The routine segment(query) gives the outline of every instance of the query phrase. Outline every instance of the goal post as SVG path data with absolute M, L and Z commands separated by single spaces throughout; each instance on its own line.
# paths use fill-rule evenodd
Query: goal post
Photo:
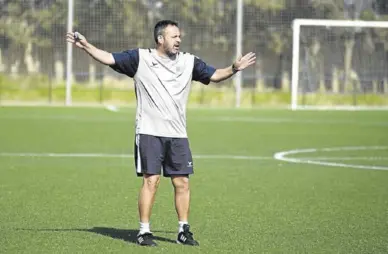
M 291 96 L 291 110 L 309 109 L 388 109 L 388 21 L 337 20 L 317 19 L 295 19 L 292 24 L 293 30 L 292 63 Z

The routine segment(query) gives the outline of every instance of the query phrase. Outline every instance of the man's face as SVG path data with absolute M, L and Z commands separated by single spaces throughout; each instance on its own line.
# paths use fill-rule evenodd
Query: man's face
M 162 46 L 164 50 L 168 56 L 172 56 L 176 55 L 179 51 L 179 49 L 181 41 L 181 36 L 179 28 L 175 26 L 169 25 L 164 29 L 164 33 L 162 42 Z

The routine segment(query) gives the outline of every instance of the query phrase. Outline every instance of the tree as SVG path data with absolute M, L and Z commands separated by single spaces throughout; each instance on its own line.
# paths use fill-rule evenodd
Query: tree
M 258 63 L 256 70 L 259 73 L 264 73 L 267 77 L 267 83 L 271 84 L 275 88 L 289 89 L 283 83 L 283 77 L 287 72 L 291 74 L 292 42 L 292 21 L 296 18 L 310 18 L 312 13 L 309 0 L 294 0 L 280 1 L 246 1 L 246 12 L 243 19 L 248 23 L 244 24 L 247 29 L 245 33 L 246 37 L 246 44 L 244 47 L 255 49 L 259 56 L 257 63 Z M 275 66 L 268 65 L 266 62 L 276 62 Z M 266 58 L 262 65 L 260 60 L 265 57 Z M 268 59 L 268 55 L 271 55 L 271 59 Z M 256 45 L 251 45 L 253 41 Z M 265 68 L 268 70 L 261 70 Z
M 0 36 L 3 38 L 1 48 L 11 53 L 6 65 L 8 69 L 12 63 L 18 62 L 20 64 L 19 69 L 23 72 L 27 71 L 25 64 L 26 50 L 37 47 L 50 47 L 52 44 L 51 38 L 43 36 L 42 35 L 50 33 L 50 30 L 53 19 L 51 15 L 52 14 L 52 10 L 58 3 L 54 1 L 33 1 L 14 0 L 12 1 L 4 1 L 0 8 Z M 46 5 L 50 3 L 50 8 L 46 8 Z
M 372 3 L 371 0 L 345 0 L 341 1 L 333 0 L 312 0 L 312 6 L 323 13 L 323 18 L 332 19 L 347 19 L 356 20 L 362 17 L 364 12 L 370 8 Z M 335 28 L 329 33 L 338 39 L 340 38 L 344 44 L 345 53 L 344 51 L 343 80 L 341 90 L 352 90 L 351 81 L 353 78 L 354 74 L 352 66 L 353 51 L 355 44 L 356 37 L 365 37 L 363 33 L 360 29 L 356 28 Z
M 374 10 L 376 14 L 381 15 L 388 15 L 388 2 L 385 0 L 374 0 L 372 4 L 373 10 Z
M 385 86 L 380 88 L 386 93 L 388 90 L 388 70 L 387 72 L 388 64 L 388 29 L 375 28 L 370 30 L 366 41 L 371 52 L 375 53 L 379 57 L 374 57 L 378 59 L 376 62 L 380 68 L 376 70 L 377 74 L 372 76 L 376 78 L 373 83 L 375 84 L 375 91 L 377 91 L 379 85 Z M 388 21 L 388 2 L 380 0 L 374 0 L 372 6 L 372 7 L 365 12 L 362 19 L 376 21 Z

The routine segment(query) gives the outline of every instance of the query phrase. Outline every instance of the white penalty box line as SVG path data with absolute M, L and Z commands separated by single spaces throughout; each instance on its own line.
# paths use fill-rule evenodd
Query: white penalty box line
M 329 157 L 319 158 L 319 157 L 312 159 L 304 158 L 288 157 L 291 155 L 295 155 L 312 153 L 323 152 L 328 152 L 351 151 L 361 151 L 384 150 L 388 150 L 388 146 L 358 146 L 354 147 L 343 147 L 321 148 L 299 149 L 290 150 L 286 151 L 278 152 L 274 154 L 274 159 L 287 162 L 305 164 L 310 164 L 322 166 L 338 167 L 347 168 L 351 168 L 369 170 L 388 170 L 388 166 L 365 165 L 334 162 L 327 161 L 336 158 L 337 161 L 346 160 L 351 157 L 344 157 L 346 158 L 336 157 Z M 352 157 L 355 161 L 363 159 L 368 158 L 368 160 L 378 160 L 387 159 L 387 157 Z
M 46 158 L 103 158 L 114 158 L 133 159 L 135 155 L 131 154 L 118 154 L 96 153 L 15 153 L 3 152 L 5 153 L 0 153 L 0 157 L 13 157 Z M 193 155 L 193 158 L 198 159 L 219 159 L 242 160 L 273 160 L 273 157 L 269 156 L 255 156 L 233 155 Z
M 0 153 L 0 157 L 15 157 L 48 158 L 112 158 L 118 158 L 133 159 L 135 154 L 119 154 L 97 153 L 22 153 L 8 152 Z M 318 150 L 305 149 L 307 150 L 292 150 L 285 152 L 280 152 L 276 153 L 274 157 L 268 156 L 254 156 L 232 155 L 193 155 L 193 158 L 200 159 L 220 159 L 243 160 L 269 160 L 278 159 L 276 154 L 295 154 L 305 152 L 316 151 Z M 294 158 L 300 160 L 321 160 L 319 159 L 328 160 L 368 160 L 366 161 L 375 160 L 388 160 L 388 157 L 367 157 L 306 157 Z M 293 159 L 292 157 L 287 159 Z
M 383 146 L 363 147 L 348 147 L 326 148 L 297 149 L 279 152 L 275 153 L 274 156 L 255 156 L 233 155 L 222 154 L 218 155 L 193 155 L 193 159 L 204 159 L 227 160 L 276 160 L 294 163 L 311 164 L 323 166 L 341 167 L 350 168 L 376 170 L 388 170 L 388 166 L 363 165 L 334 162 L 332 161 L 377 161 L 388 160 L 388 157 L 375 156 L 365 157 L 367 156 L 359 157 L 355 156 L 347 157 L 316 157 L 318 156 L 310 157 L 304 157 L 292 158 L 288 156 L 292 155 L 321 152 L 342 151 L 373 150 L 388 150 L 388 147 Z M 97 153 L 24 153 L 0 152 L 0 157 L 13 157 L 36 158 L 98 158 L 129 159 L 133 159 L 134 155 L 132 154 L 119 154 Z

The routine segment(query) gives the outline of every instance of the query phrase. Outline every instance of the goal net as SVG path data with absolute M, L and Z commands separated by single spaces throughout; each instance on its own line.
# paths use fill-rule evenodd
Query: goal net
M 388 109 L 388 22 L 378 21 L 379 22 L 366 21 L 336 20 L 295 19 L 293 25 L 292 89 L 291 108 L 295 110 L 300 109 Z

